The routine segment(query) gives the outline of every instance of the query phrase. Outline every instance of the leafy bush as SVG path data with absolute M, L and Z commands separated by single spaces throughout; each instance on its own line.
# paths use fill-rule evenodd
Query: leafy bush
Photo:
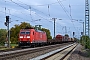
M 87 48 L 90 49 L 90 40 L 89 36 L 83 36 L 80 38 L 80 42 L 87 50 Z

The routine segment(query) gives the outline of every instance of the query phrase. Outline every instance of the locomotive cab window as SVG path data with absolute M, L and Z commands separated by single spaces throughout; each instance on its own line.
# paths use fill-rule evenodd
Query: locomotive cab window
M 30 32 L 26 32 L 26 34 L 30 34 Z
M 25 32 L 20 32 L 20 34 L 25 34 Z

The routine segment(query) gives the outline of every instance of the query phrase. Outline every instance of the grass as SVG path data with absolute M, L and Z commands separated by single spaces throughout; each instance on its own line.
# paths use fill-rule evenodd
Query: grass
M 0 50 L 6 50 L 11 48 L 0 48 Z
M 4 44 L 0 44 L 0 46 L 4 46 Z
M 10 44 L 11 48 L 14 48 L 18 46 L 18 44 Z
M 90 58 L 90 50 L 88 49 L 82 48 L 82 51 L 86 54 L 84 55 L 88 55 L 86 56 Z
M 18 44 L 10 44 L 10 46 L 18 46 Z
M 19 45 L 17 44 L 10 44 L 11 48 L 10 48 L 0 45 L 0 50 L 5 50 L 9 49 L 14 48 Z
M 88 56 L 89 58 L 90 56 L 90 50 L 87 50 Z

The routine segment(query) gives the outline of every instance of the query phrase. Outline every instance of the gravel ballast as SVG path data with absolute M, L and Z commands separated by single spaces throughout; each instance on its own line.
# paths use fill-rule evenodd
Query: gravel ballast
M 89 57 L 90 52 L 89 54 L 90 50 L 84 49 L 85 48 L 81 45 L 79 43 L 75 50 L 68 59 L 69 60 L 90 60 L 90 55 Z

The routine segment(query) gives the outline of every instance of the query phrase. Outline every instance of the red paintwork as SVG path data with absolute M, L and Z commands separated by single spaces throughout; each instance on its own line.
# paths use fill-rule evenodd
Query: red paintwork
M 37 43 L 47 42 L 47 37 L 45 32 L 41 31 L 37 31 L 34 29 L 21 29 L 19 34 L 19 42 L 24 42 Z M 30 34 L 20 34 L 22 32 L 30 32 Z
M 63 36 L 58 34 L 57 36 L 56 34 L 56 39 L 59 40 L 63 41 L 61 40 L 63 40 Z

